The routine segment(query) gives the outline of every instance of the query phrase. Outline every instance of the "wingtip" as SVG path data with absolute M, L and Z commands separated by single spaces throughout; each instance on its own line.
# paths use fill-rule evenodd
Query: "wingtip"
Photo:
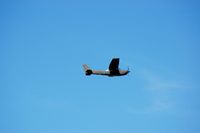
M 117 60 L 121 59 L 119 57 L 115 57 L 111 59 Z

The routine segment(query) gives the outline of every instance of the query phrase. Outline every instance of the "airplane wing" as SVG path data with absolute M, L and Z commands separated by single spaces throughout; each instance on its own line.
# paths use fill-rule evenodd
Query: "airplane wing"
M 113 71 L 118 70 L 119 64 L 119 58 L 113 58 L 109 66 L 109 70 L 115 70 Z

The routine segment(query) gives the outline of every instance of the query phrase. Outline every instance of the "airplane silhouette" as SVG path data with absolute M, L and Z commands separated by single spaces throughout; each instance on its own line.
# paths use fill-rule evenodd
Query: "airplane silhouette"
M 97 75 L 102 75 L 111 77 L 116 76 L 122 76 L 126 75 L 131 71 L 127 70 L 120 70 L 119 67 L 119 58 L 113 58 L 109 66 L 109 69 L 107 70 L 94 70 L 90 69 L 88 65 L 84 64 L 83 63 L 84 72 L 85 70 L 85 75 L 89 76 L 90 75 L 92 74 Z

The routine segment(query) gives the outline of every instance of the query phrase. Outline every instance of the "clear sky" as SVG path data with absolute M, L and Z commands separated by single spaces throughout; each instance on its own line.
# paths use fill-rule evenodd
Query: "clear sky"
M 200 133 L 200 89 L 199 62 L 200 38 L 200 11 L 199 7 L 200 3 L 198 0 L 75 0 L 0 0 L 0 132 L 5 133 Z M 85 76 L 82 67 L 82 63 L 87 63 L 91 68 L 100 69 L 107 69 L 110 62 L 113 57 L 120 57 L 120 67 L 124 69 L 130 68 L 131 72 L 128 76 L 121 77 Z

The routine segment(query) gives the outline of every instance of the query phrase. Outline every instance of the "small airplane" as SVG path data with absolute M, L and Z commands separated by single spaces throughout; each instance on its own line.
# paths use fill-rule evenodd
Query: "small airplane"
M 85 75 L 89 76 L 90 75 L 92 74 L 97 75 L 102 75 L 111 77 L 116 76 L 122 76 L 126 75 L 130 72 L 128 68 L 128 70 L 120 70 L 119 67 L 119 58 L 113 58 L 109 66 L 109 69 L 107 70 L 94 70 L 90 69 L 88 65 L 84 64 L 83 63 L 84 72 L 85 70 Z

